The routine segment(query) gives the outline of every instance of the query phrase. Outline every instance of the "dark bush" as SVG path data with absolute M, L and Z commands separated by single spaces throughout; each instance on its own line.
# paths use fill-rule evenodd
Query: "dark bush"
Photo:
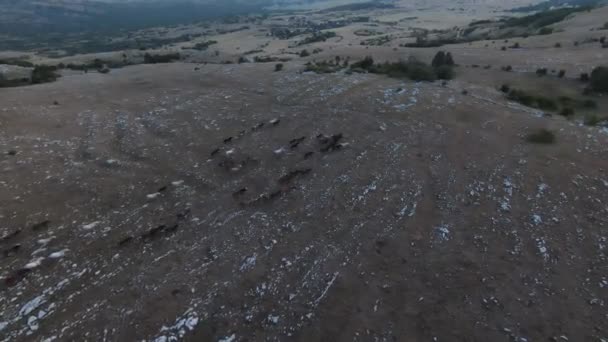
M 283 70 L 283 64 L 279 63 L 275 65 L 275 72 L 277 72 Z
M 374 65 L 374 61 L 372 57 L 370 56 L 368 56 L 363 59 L 363 60 L 352 64 L 351 67 L 353 69 L 359 68 L 364 70 L 368 70 L 369 71 Z
M 445 80 L 450 80 L 454 77 L 454 73 L 453 68 L 447 65 L 445 65 L 435 68 L 435 71 L 438 79 Z
M 504 93 L 509 93 L 510 89 L 510 86 L 506 84 L 504 84 L 500 87 L 500 91 Z
M 590 86 L 592 90 L 597 92 L 608 93 L 608 67 L 599 66 L 592 70 L 590 81 Z
M 559 43 L 555 43 L 554 47 L 557 48 L 561 48 L 562 47 L 561 43 L 557 42 Z
M 589 80 L 589 74 L 587 73 L 581 73 L 579 78 L 580 80 L 580 81 L 584 82 L 588 82 Z
M 148 53 L 147 52 L 144 56 L 144 64 L 148 64 L 169 63 L 180 59 L 181 57 L 179 53 L 174 53 L 162 55 L 155 55 Z
M 547 75 L 547 71 L 548 72 L 546 68 L 540 68 L 536 70 L 536 74 L 539 76 L 543 76 Z
M 573 116 L 574 114 L 574 110 L 572 108 L 568 107 L 564 107 L 559 113 L 561 115 L 567 117 Z
M 532 133 L 528 134 L 526 138 L 527 141 L 532 143 L 545 144 L 550 144 L 554 143 L 556 139 L 555 135 L 552 131 L 545 129 L 540 129 Z
M 509 66 L 502 67 L 502 70 L 508 72 L 512 71 L 512 66 L 508 65 Z
M 301 57 L 306 57 L 310 56 L 310 53 L 305 49 L 301 51 L 299 55 Z
M 444 53 L 446 52 L 440 51 L 438 52 L 437 52 L 432 61 L 431 65 L 436 68 L 440 67 L 441 66 L 454 66 L 455 64 L 452 56 L 450 52 Z
M 36 67 L 32 70 L 31 77 L 31 83 L 36 84 L 56 81 L 55 80 L 59 77 L 56 73 L 56 67 L 52 66 L 41 65 Z
M 563 78 L 565 75 L 566 71 L 562 69 L 562 70 L 559 71 L 558 76 L 559 78 Z
M 597 103 L 593 100 L 584 100 L 582 103 L 582 105 L 584 108 L 593 109 L 597 108 Z
M 552 99 L 541 96 L 535 96 L 528 93 L 524 91 L 515 89 L 511 89 L 507 96 L 508 99 L 514 101 L 518 102 L 526 106 L 542 109 L 543 110 L 554 111 L 558 109 L 557 103 Z

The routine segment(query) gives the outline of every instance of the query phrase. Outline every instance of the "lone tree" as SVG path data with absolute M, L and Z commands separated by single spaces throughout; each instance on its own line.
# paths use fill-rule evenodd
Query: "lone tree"
M 436 68 L 443 66 L 454 66 L 454 61 L 452 56 L 450 52 L 445 53 L 444 51 L 439 51 L 434 57 L 432 61 L 431 65 Z
M 438 67 L 444 65 L 445 63 L 446 56 L 444 52 L 442 51 L 438 51 L 440 52 L 437 52 L 432 61 L 432 63 L 431 63 L 433 67 Z
M 590 86 L 593 91 L 602 92 L 608 93 L 608 67 L 601 66 L 595 68 L 592 72 L 590 78 Z

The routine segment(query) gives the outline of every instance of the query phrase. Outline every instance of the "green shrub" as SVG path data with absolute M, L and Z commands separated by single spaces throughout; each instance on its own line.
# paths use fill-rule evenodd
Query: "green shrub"
M 504 93 L 509 93 L 510 89 L 510 86 L 506 84 L 504 84 L 500 87 L 500 91 Z
M 283 70 L 283 64 L 281 63 L 279 63 L 275 65 L 275 72 L 277 72 Z
M 301 57 L 306 57 L 310 56 L 310 53 L 305 49 L 301 51 L 299 55 Z
M 592 72 L 590 78 L 590 86 L 592 90 L 597 92 L 608 93 L 608 67 L 601 66 L 594 68 Z
M 558 76 L 559 78 L 563 78 L 565 75 L 566 71 L 562 69 L 562 70 L 559 71 Z
M 580 81 L 584 82 L 588 82 L 590 78 L 589 79 L 589 74 L 587 73 L 581 73 L 579 78 L 580 80 Z
M 548 35 L 553 33 L 553 28 L 548 27 L 544 27 L 539 30 L 539 35 Z
M 555 135 L 552 131 L 545 129 L 540 129 L 536 131 L 527 135 L 526 139 L 528 142 L 540 144 L 550 144 L 554 143 L 556 139 Z

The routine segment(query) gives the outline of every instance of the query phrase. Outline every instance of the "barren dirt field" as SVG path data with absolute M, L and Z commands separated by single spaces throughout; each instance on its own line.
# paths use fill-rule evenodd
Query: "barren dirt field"
M 608 135 L 599 128 L 581 126 L 560 117 L 540 117 L 527 108 L 506 101 L 498 91 L 486 87 L 470 88 L 464 96 L 460 80 L 448 84 L 401 81 L 371 74 L 335 75 L 300 74 L 293 66 L 274 73 L 272 64 L 206 65 L 194 72 L 195 64 L 179 63 L 127 67 L 111 73 L 65 76 L 55 83 L 1 90 L 0 97 L 0 178 L 1 259 L 0 336 L 3 341 L 316 341 L 599 341 L 608 338 L 606 258 L 608 183 Z M 557 132 L 557 143 L 550 145 L 529 144 L 523 136 L 536 128 L 550 128 Z

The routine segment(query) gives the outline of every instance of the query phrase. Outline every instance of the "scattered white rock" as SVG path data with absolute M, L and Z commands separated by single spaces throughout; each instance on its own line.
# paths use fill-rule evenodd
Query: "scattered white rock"
M 279 316 L 277 315 L 269 315 L 268 317 L 268 321 L 273 324 L 278 324 L 279 320 Z
M 232 342 L 236 340 L 236 336 L 235 334 L 231 334 L 233 335 L 229 336 L 219 339 L 218 342 Z
M 49 256 L 49 258 L 54 259 L 56 259 L 64 257 L 66 252 L 69 250 L 67 249 L 63 249 L 63 250 L 51 253 Z
M 247 257 L 244 261 L 240 267 L 240 271 L 244 271 L 251 268 L 255 266 L 257 258 L 257 254 L 254 254 L 254 255 Z
M 27 321 L 27 324 L 30 329 L 30 330 L 34 331 L 38 330 L 39 326 L 38 322 L 38 318 L 35 316 L 30 316 Z
M 148 194 L 146 197 L 149 199 L 154 199 L 161 195 L 161 193 L 159 192 L 155 192 L 157 193 Z
M 444 224 L 437 226 L 435 229 L 437 233 L 437 234 L 441 240 L 446 241 L 450 239 L 450 233 L 449 226 L 445 224 Z
M 25 269 L 33 269 L 39 267 L 44 259 L 45 258 L 40 257 L 33 260 L 24 266 Z
M 100 221 L 96 221 L 91 223 L 83 225 L 82 228 L 82 229 L 86 230 L 90 230 L 94 228 L 100 224 Z

